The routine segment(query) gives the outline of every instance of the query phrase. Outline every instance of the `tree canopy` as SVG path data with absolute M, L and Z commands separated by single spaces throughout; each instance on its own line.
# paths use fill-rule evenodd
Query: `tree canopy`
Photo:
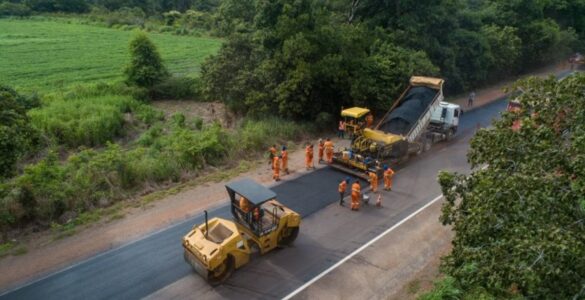
M 482 290 L 496 298 L 520 296 L 539 299 L 580 299 L 585 297 L 585 104 L 585 75 L 574 75 L 558 83 L 554 78 L 542 79 L 533 78 L 518 82 L 515 87 L 523 92 L 519 99 L 523 109 L 515 113 L 504 113 L 501 120 L 494 122 L 493 128 L 480 130 L 472 140 L 468 158 L 475 170 L 471 175 L 441 173 L 439 179 L 446 200 L 441 219 L 444 224 L 451 224 L 455 232 L 452 251 L 443 262 L 444 272 L 455 278 L 465 291 Z M 513 120 L 521 120 L 520 130 L 512 130 Z
M 142 87 L 149 88 L 161 82 L 169 76 L 169 73 L 164 65 L 156 47 L 148 37 L 143 33 L 138 33 L 130 43 L 130 48 L 131 60 L 125 71 L 127 78 L 127 82 Z

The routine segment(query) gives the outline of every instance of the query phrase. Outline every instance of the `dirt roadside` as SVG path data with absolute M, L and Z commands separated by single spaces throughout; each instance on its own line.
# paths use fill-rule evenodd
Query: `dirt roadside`
M 124 217 L 108 222 L 99 222 L 84 228 L 74 235 L 54 241 L 49 237 L 39 235 L 39 239 L 32 239 L 24 244 L 28 252 L 19 256 L 9 256 L 0 260 L 0 291 L 6 290 L 88 258 L 96 254 L 136 240 L 152 232 L 162 229 L 200 213 L 205 209 L 220 205 L 225 198 L 224 182 L 202 184 L 157 201 L 151 202 L 148 206 L 125 208 L 123 212 Z M 272 175 L 266 162 L 254 162 L 257 166 L 251 171 L 241 174 L 237 178 L 249 177 L 268 185 L 272 183 Z M 478 107 L 504 95 L 501 90 L 508 82 L 490 88 L 476 91 L 477 95 L 473 107 Z M 290 153 L 290 167 L 292 174 L 284 177 L 283 180 L 304 174 L 304 152 L 300 143 L 296 145 L 299 150 Z M 565 70 L 563 66 L 555 65 L 535 72 L 539 75 L 545 75 Z M 449 100 L 462 105 L 466 110 L 467 96 Z M 431 265 L 428 272 L 436 272 L 436 266 Z

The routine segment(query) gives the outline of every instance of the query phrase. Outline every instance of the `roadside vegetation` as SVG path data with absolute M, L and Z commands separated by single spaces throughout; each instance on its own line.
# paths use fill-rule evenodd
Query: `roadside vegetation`
M 476 170 L 470 175 L 442 172 L 438 178 L 447 202 L 443 205 L 441 220 L 442 224 L 452 226 L 455 233 L 452 252 L 443 259 L 442 270 L 446 277 L 438 282 L 434 290 L 420 299 L 585 299 L 585 167 L 585 75 L 579 74 L 557 82 L 554 78 L 544 79 L 533 78 L 516 83 L 515 88 L 524 91 L 519 97 L 523 110 L 514 113 L 506 112 L 501 120 L 494 122 L 492 128 L 480 130 L 472 140 L 468 159 Z M 520 130 L 512 130 L 514 120 L 521 120 Z M 478 166 L 488 166 L 484 170 Z

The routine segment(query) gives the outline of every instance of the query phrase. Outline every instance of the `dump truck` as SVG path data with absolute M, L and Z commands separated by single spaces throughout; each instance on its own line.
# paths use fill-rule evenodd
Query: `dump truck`
M 250 179 L 244 179 L 226 184 L 226 187 L 230 201 L 230 209 L 233 220 L 228 220 L 216 217 L 209 220 L 205 210 L 205 223 L 195 226 L 183 237 L 184 259 L 212 286 L 219 285 L 229 278 L 233 271 L 240 268 L 249 262 L 252 255 L 257 254 L 263 255 L 278 247 L 283 247 L 292 244 L 298 235 L 301 218 L 299 214 L 288 208 L 276 200 L 276 193 Z
M 381 176 L 384 164 L 392 165 L 403 161 L 413 154 L 418 154 L 429 149 L 433 143 L 450 139 L 456 134 L 462 109 L 458 105 L 445 102 L 442 89 L 444 81 L 438 78 L 414 76 L 410 80 L 409 85 L 377 124 L 374 129 L 366 128 L 358 132 L 352 141 L 350 149 L 342 149 L 334 153 L 333 163 L 331 166 L 356 176 L 367 179 L 366 172 L 374 172 Z

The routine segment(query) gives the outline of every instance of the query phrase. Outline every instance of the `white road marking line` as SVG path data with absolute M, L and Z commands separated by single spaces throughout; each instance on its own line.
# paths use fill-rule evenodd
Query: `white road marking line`
M 416 215 L 443 197 L 443 195 L 439 195 L 428 203 L 416 211 L 385 231 L 357 249 L 332 266 L 298 288 L 294 291 L 283 298 L 283 300 L 287 300 L 292 298 L 315 282 L 329 273 L 371 245 Z

